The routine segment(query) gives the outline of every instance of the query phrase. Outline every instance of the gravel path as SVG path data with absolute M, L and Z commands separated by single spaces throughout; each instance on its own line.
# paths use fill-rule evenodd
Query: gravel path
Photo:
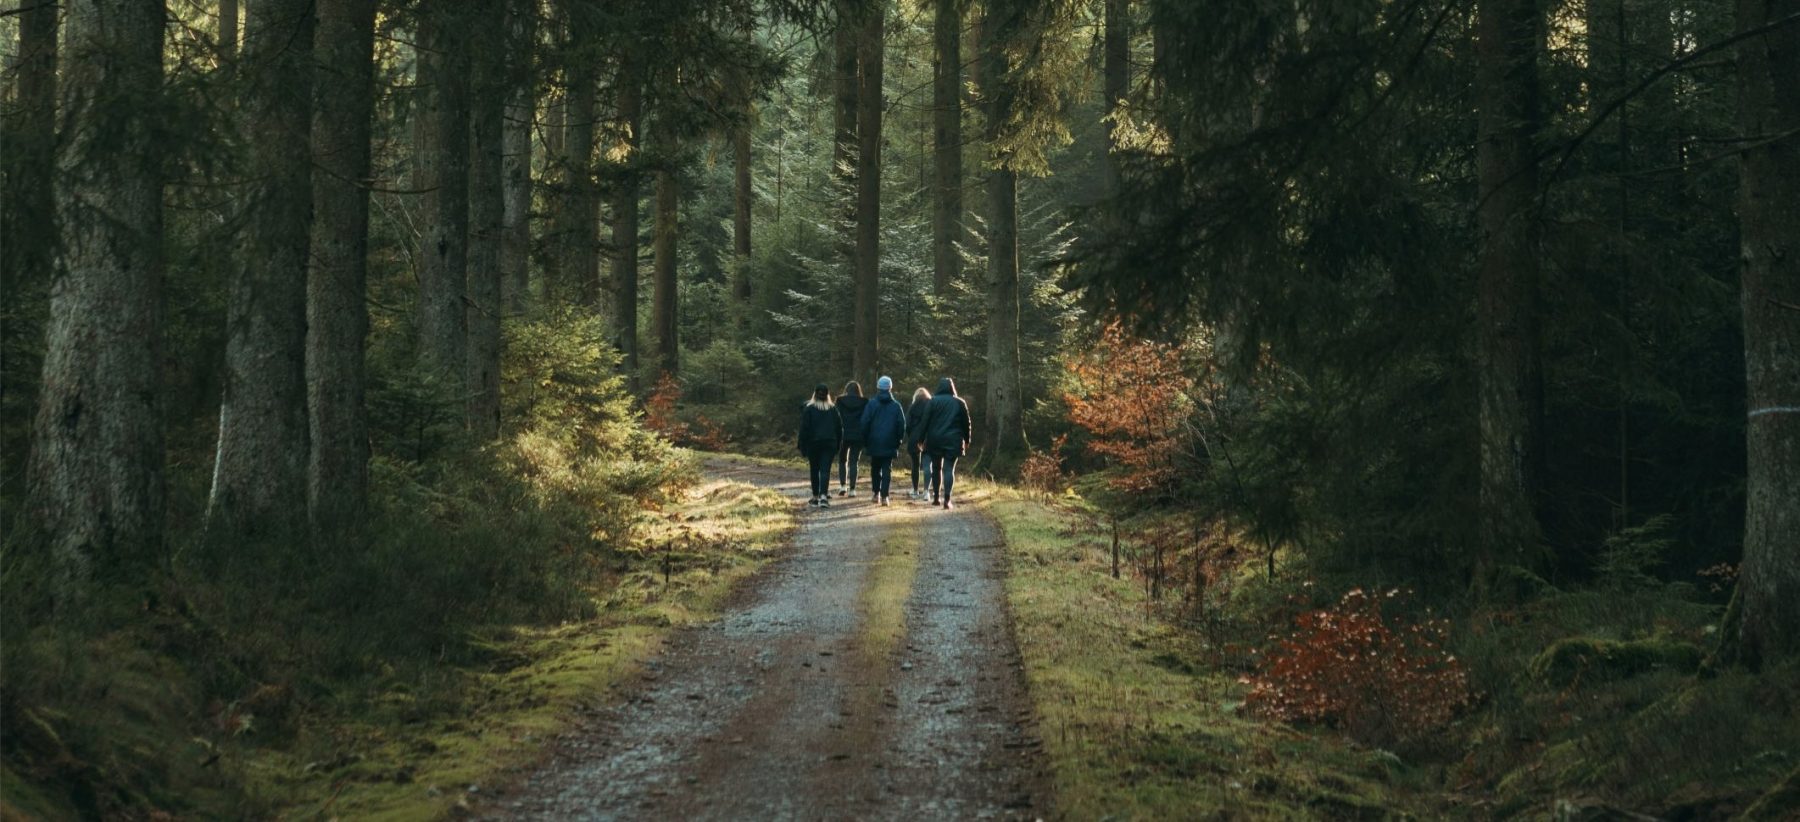
M 998 531 L 985 514 L 967 507 L 946 511 L 897 498 L 891 508 L 875 507 L 862 495 L 826 511 L 803 510 L 792 550 L 749 584 L 720 621 L 678 635 L 623 699 L 559 740 L 543 766 L 478 812 L 493 819 L 1035 818 L 1046 813 L 1043 768 L 1006 611 Z M 775 488 L 805 507 L 804 472 L 722 461 L 708 464 L 708 471 Z M 907 583 L 899 635 L 879 630 L 895 618 L 880 611 L 881 595 Z

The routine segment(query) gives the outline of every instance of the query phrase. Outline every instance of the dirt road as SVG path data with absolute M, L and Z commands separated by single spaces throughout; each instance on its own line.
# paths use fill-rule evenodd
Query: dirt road
M 989 518 L 971 507 L 946 511 L 895 497 L 893 507 L 879 508 L 862 495 L 821 512 L 804 508 L 792 551 L 753 581 L 719 622 L 679 635 L 621 702 L 561 739 L 546 764 L 479 812 L 494 819 L 1032 818 L 1046 814 L 1042 767 L 1004 604 L 999 536 Z M 803 473 L 730 462 L 709 464 L 709 470 L 778 489 L 803 507 L 807 493 Z

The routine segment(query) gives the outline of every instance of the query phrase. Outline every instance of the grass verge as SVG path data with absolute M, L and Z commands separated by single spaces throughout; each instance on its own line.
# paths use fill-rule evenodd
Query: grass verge
M 1386 752 L 1357 748 L 1332 735 L 1311 733 L 1242 715 L 1243 688 L 1232 674 L 1206 666 L 1193 642 L 1149 611 L 1144 590 L 1132 580 L 1113 580 L 1103 548 L 1080 536 L 1066 513 L 1013 491 L 993 487 L 984 504 L 1003 529 L 1007 544 L 1009 603 L 1039 727 L 1054 772 L 1059 812 L 1070 818 L 1141 818 L 1326 819 L 1387 818 L 1425 813 L 1418 796 L 1428 778 Z
M 671 629 L 712 620 L 734 586 L 758 570 L 785 542 L 795 523 L 791 502 L 772 490 L 728 480 L 701 483 L 645 526 L 614 574 L 592 590 L 598 614 L 594 620 L 550 626 L 500 626 L 476 639 L 485 652 L 481 665 L 445 668 L 437 673 L 452 682 L 425 687 L 398 681 L 338 713 L 351 719 L 305 730 L 295 746 L 259 751 L 244 763 L 253 792 L 267 797 L 283 816 L 299 818 L 431 819 L 450 813 L 492 787 L 495 777 L 539 759 L 546 741 L 577 712 L 604 702 L 613 688 L 659 650 Z

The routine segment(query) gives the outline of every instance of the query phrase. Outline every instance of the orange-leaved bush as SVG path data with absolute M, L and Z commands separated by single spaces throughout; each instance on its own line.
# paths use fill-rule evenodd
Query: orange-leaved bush
M 1147 491 L 1165 486 L 1175 475 L 1174 455 L 1191 407 L 1186 398 L 1193 384 L 1182 368 L 1181 348 L 1133 337 L 1117 322 L 1106 327 L 1096 347 L 1067 363 L 1073 389 L 1064 394 L 1070 421 L 1090 433 L 1089 451 L 1106 459 L 1114 470 L 1108 481 L 1116 490 L 1129 493 Z
M 697 415 L 693 426 L 678 418 L 676 411 L 684 392 L 678 378 L 665 372 L 659 378 L 645 402 L 644 426 L 674 444 L 691 447 L 705 451 L 723 451 L 729 444 L 729 439 L 720 425 L 703 415 Z
M 1020 483 L 1026 490 L 1053 496 L 1063 492 L 1067 484 L 1067 479 L 1064 473 L 1062 450 L 1068 441 L 1068 434 L 1064 433 L 1054 438 L 1048 451 L 1033 449 L 1020 467 Z
M 1449 723 L 1472 700 L 1467 673 L 1459 661 L 1444 648 L 1449 625 L 1441 618 L 1409 623 L 1383 614 L 1382 604 L 1399 596 L 1397 589 L 1378 596 L 1355 588 L 1329 608 L 1304 612 L 1295 618 L 1293 631 L 1262 653 L 1256 673 L 1243 680 L 1252 687 L 1245 705 L 1261 714 L 1289 721 L 1314 722 L 1336 726 L 1363 742 L 1379 745 L 1417 740 Z

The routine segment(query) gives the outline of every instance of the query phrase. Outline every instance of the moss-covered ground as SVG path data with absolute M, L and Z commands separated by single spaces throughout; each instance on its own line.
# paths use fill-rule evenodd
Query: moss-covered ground
M 492 778 L 541 757 L 545 742 L 579 712 L 605 701 L 610 691 L 658 651 L 672 629 L 713 619 L 734 585 L 754 573 L 783 545 L 794 524 L 792 503 L 773 490 L 726 480 L 701 483 L 641 528 L 633 550 L 593 592 L 598 610 L 594 620 L 551 626 L 500 626 L 478 640 L 487 653 L 485 664 L 442 670 L 455 684 L 430 688 L 438 701 L 424 702 L 408 683 L 396 682 L 337 714 L 338 720 L 307 728 L 296 745 L 255 751 L 244 762 L 252 788 L 285 815 L 299 818 L 438 819 L 492 784 Z
M 1008 599 L 1041 734 L 1054 771 L 1057 807 L 1069 818 L 1328 819 L 1433 816 L 1434 805 L 1425 800 L 1428 778 L 1386 752 L 1359 748 L 1329 734 L 1308 732 L 1250 717 L 1240 710 L 1245 690 L 1231 674 L 1208 665 L 1198 644 L 1148 607 L 1145 589 L 1132 579 L 1112 579 L 1106 546 L 1080 535 L 1067 513 L 1009 490 L 993 490 L 984 503 L 1005 531 L 1009 564 Z
M 439 819 L 494 785 L 493 780 L 542 756 L 547 741 L 582 711 L 605 701 L 614 687 L 658 651 L 673 629 L 713 619 L 732 589 L 774 557 L 795 525 L 792 503 L 775 491 L 726 478 L 694 484 L 670 504 L 641 516 L 631 543 L 595 556 L 583 591 L 593 600 L 580 621 L 488 625 L 433 659 L 397 658 L 343 681 L 314 678 L 295 688 L 267 686 L 229 704 L 201 704 L 194 695 L 205 691 L 179 653 L 163 653 L 143 638 L 193 634 L 193 625 L 138 626 L 65 653 L 37 656 L 82 670 L 33 672 L 80 690 L 34 705 L 7 703 L 7 771 L 0 774 L 0 819 L 58 819 L 162 808 L 199 818 Z M 84 717 L 68 713 L 84 705 L 103 712 Z M 95 785 L 110 795 L 92 796 Z

